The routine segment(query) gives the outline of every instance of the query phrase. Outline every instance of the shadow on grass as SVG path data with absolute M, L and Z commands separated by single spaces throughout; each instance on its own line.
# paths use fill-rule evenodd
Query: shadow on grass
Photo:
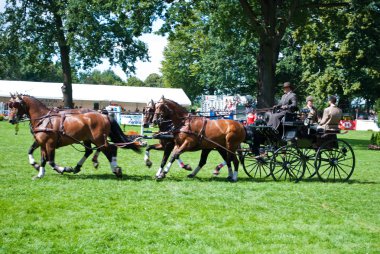
M 114 175 L 110 174 L 78 175 L 66 174 L 63 176 L 71 180 L 79 179 L 77 180 L 95 180 L 118 181 L 133 181 L 138 182 L 145 181 L 168 182 L 187 182 L 191 181 L 202 182 L 222 182 L 231 183 L 226 177 L 202 177 L 188 178 L 185 176 L 181 177 L 171 176 L 161 180 L 156 180 L 154 176 L 148 175 L 125 175 L 120 179 L 116 178 Z M 332 180 L 328 180 L 323 182 L 316 178 L 306 178 L 308 179 L 303 179 L 299 182 L 314 183 L 319 182 L 325 184 L 360 184 L 375 185 L 380 184 L 380 182 L 372 181 L 350 180 L 346 181 Z M 280 183 L 285 182 L 290 182 L 286 180 L 280 181 L 275 181 L 271 178 L 260 179 L 248 178 L 239 178 L 237 182 L 250 182 L 257 183 L 276 182 Z M 298 183 L 294 181 L 289 181 L 296 184 Z
M 341 180 L 333 180 L 333 179 L 322 181 L 317 178 L 306 178 L 308 179 L 303 179 L 300 181 L 305 182 L 319 182 L 329 184 L 380 184 L 380 182 L 372 181 L 368 181 L 352 180 L 345 181 Z
M 188 182 L 192 181 L 201 182 L 224 182 L 228 183 L 232 182 L 228 180 L 227 177 L 222 176 L 218 177 L 201 177 L 189 178 L 186 176 L 168 176 L 164 179 L 160 180 L 155 179 L 155 177 L 151 175 L 124 175 L 121 179 L 117 178 L 112 174 L 96 174 L 90 175 L 80 174 L 76 175 L 72 174 L 63 174 L 67 179 L 74 180 L 76 179 L 81 180 L 95 180 L 118 181 L 134 181 L 138 182 L 143 181 L 169 182 Z M 248 178 L 244 177 L 245 178 L 238 178 L 238 182 L 253 182 L 257 183 L 274 182 L 272 178 L 268 177 L 263 179 Z M 282 181 L 277 181 L 280 182 Z

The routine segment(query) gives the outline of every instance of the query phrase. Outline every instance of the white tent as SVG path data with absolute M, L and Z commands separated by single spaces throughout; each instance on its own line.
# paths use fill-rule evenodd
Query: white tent
M 76 105 L 93 105 L 93 103 L 99 103 L 103 105 L 111 103 L 123 105 L 129 104 L 130 108 L 144 105 L 152 99 L 157 102 L 164 94 L 165 98 L 171 99 L 184 106 L 190 106 L 191 102 L 182 89 L 172 88 L 135 87 L 125 86 L 94 85 L 82 84 L 73 84 L 73 100 Z M 62 93 L 61 89 L 62 83 L 35 82 L 21 81 L 14 81 L 0 80 L 0 99 L 9 98 L 10 94 L 16 92 L 30 95 L 40 99 L 62 101 Z

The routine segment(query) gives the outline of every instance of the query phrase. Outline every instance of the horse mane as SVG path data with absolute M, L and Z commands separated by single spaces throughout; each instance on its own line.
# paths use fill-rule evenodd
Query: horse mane
M 164 103 L 166 101 L 173 104 L 179 108 L 179 113 L 182 114 L 187 114 L 189 113 L 187 109 L 186 108 L 182 106 L 178 103 L 170 99 L 164 98 L 163 99 Z
M 41 104 L 39 105 L 43 107 L 47 109 L 49 108 L 43 103 L 39 100 L 33 96 L 26 94 L 19 94 L 20 96 L 24 96 L 34 100 L 35 101 L 39 104 Z

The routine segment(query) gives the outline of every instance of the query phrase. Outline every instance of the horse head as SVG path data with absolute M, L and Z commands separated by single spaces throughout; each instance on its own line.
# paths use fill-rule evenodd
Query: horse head
M 168 105 L 168 101 L 163 98 L 163 97 L 155 104 L 155 108 L 152 121 L 154 125 L 162 123 L 163 121 L 167 121 L 170 120 L 173 115 L 173 111 Z
M 19 121 L 27 112 L 25 103 L 23 99 L 23 95 L 21 94 L 15 93 L 17 94 L 10 94 L 11 98 L 8 103 L 9 113 L 9 121 L 11 124 L 15 124 L 19 122 Z
M 155 104 L 153 100 L 149 101 L 151 102 L 148 102 L 146 107 L 144 107 L 143 112 L 144 117 L 143 120 L 143 124 L 144 128 L 148 128 L 150 124 L 154 123 L 153 122 L 153 118 L 155 110 Z

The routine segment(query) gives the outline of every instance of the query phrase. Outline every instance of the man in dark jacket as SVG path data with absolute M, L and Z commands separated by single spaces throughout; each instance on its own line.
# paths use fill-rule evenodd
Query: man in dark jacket
M 272 127 L 277 130 L 281 122 L 281 120 L 284 116 L 286 112 L 293 112 L 296 110 L 297 104 L 297 100 L 296 95 L 293 91 L 293 90 L 292 86 L 290 82 L 286 82 L 283 84 L 284 94 L 279 102 L 280 103 L 276 105 L 275 104 L 274 109 L 278 111 L 278 112 L 271 114 L 267 125 Z

